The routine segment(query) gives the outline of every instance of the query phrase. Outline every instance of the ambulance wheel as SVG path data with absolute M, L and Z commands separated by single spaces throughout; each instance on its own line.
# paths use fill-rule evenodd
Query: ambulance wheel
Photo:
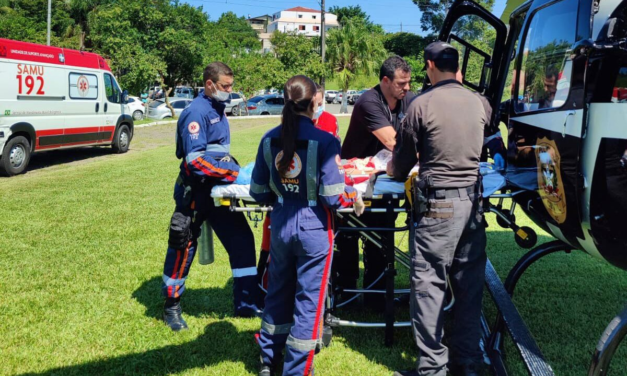
M 112 148 L 115 153 L 126 153 L 129 149 L 131 137 L 130 131 L 127 125 L 123 124 L 117 130 L 113 141 Z
M 11 176 L 23 173 L 28 165 L 30 159 L 31 149 L 29 141 L 24 136 L 18 136 L 13 138 L 12 138 L 5 144 L 0 162 L 0 174 L 7 176 Z
M 522 226 L 515 234 L 515 240 L 518 245 L 522 248 L 529 249 L 533 247 L 537 244 L 537 235 L 535 231 L 531 228 L 526 226 Z
M 133 112 L 133 119 L 136 120 L 141 120 L 143 118 L 143 114 L 142 111 L 138 110 L 137 110 Z

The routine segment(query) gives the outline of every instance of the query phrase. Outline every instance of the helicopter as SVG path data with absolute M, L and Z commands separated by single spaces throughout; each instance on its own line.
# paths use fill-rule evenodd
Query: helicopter
M 492 125 L 502 123 L 507 127 L 507 166 L 504 174 L 513 193 L 511 198 L 533 222 L 557 239 L 539 246 L 523 256 L 509 274 L 503 286 L 489 263 L 486 272 L 486 284 L 500 311 L 496 324 L 491 329 L 483 322 L 488 354 L 498 355 L 501 337 L 506 327 L 518 347 L 531 375 L 552 375 L 553 371 L 545 361 L 510 299 L 521 276 L 532 264 L 548 254 L 564 251 L 579 250 L 627 271 L 627 230 L 625 217 L 627 203 L 627 0 L 509 0 L 502 17 L 497 17 L 472 0 L 456 0 L 448 11 L 438 38 L 455 46 L 460 51 L 460 69 L 466 86 L 484 95 L 493 105 Z M 627 307 L 608 326 L 593 355 L 588 376 L 606 375 L 615 351 L 627 333 Z M 496 375 L 507 374 L 502 361 L 496 356 L 492 363 Z M 478 39 L 474 28 L 478 22 L 484 25 Z M 504 93 L 512 97 L 501 103 Z

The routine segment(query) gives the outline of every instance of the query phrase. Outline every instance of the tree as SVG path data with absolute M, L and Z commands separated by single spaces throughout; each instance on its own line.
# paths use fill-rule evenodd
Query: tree
M 327 42 L 327 57 L 332 75 L 338 78 L 343 91 L 345 94 L 358 74 L 372 75 L 376 73 L 388 54 L 384 47 L 380 37 L 369 32 L 363 23 L 350 20 L 340 29 L 330 30 Z M 343 94 L 341 112 L 347 114 L 347 96 Z
M 270 54 L 261 54 L 253 53 L 241 56 L 228 62 L 234 72 L 234 78 L 236 89 L 242 92 L 248 97 L 252 96 L 258 89 L 281 88 L 290 76 L 285 70 L 281 62 Z
M 454 1 L 452 0 L 412 0 L 413 3 L 417 5 L 421 12 L 421 27 L 423 31 L 438 34 L 444 22 L 448 10 Z M 494 0 L 476 0 L 477 3 L 490 11 L 494 4 Z
M 223 13 L 215 24 L 216 28 L 223 29 L 227 32 L 222 35 L 229 35 L 222 39 L 226 47 L 233 51 L 243 52 L 242 49 L 246 51 L 246 52 L 257 51 L 261 49 L 261 43 L 257 34 L 247 22 L 244 17 L 238 17 L 232 12 Z
M 393 33 L 385 35 L 384 45 L 387 50 L 394 54 L 405 57 L 415 57 L 422 54 L 427 44 L 433 41 L 433 38 L 429 38 L 406 32 L 402 32 L 398 33 Z
M 303 35 L 295 33 L 282 33 L 276 30 L 271 38 L 271 41 L 276 58 L 282 63 L 284 69 L 288 75 L 288 78 L 297 74 L 303 74 L 313 79 L 319 78 L 324 74 L 325 68 L 321 61 L 319 53 L 319 49 L 316 45 L 316 40 L 308 38 Z
M 385 34 L 382 26 L 373 23 L 370 19 L 369 15 L 362 10 L 360 4 L 355 6 L 347 6 L 343 7 L 337 6 L 333 6 L 329 8 L 328 12 L 337 16 L 338 22 L 342 27 L 352 19 L 357 19 L 362 21 L 366 27 L 367 30 L 372 33 Z

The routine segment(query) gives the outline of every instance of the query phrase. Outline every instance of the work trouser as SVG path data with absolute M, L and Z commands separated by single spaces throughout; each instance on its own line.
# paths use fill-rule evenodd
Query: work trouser
M 334 262 L 334 272 L 337 277 L 336 281 L 339 286 L 346 288 L 354 288 L 359 277 L 359 237 L 357 233 L 353 232 L 340 232 L 337 237 L 336 241 L 338 252 L 337 257 Z M 381 275 L 385 269 L 386 265 L 386 256 L 383 250 L 379 248 L 371 242 L 364 239 L 364 268 L 363 287 L 366 288 L 371 285 L 371 289 L 378 290 L 385 290 L 386 280 L 383 276 L 373 285 L 372 285 Z M 368 227 L 377 228 L 385 228 L 391 226 L 386 221 L 386 213 L 370 213 L 368 212 L 357 218 Z M 382 294 L 367 294 L 364 294 L 364 301 L 367 306 L 385 308 L 385 296 Z M 371 208 L 379 208 L 384 207 L 384 204 L 373 200 Z M 386 236 L 393 236 L 393 233 L 378 233 L 385 239 L 380 242 L 384 245 Z M 347 226 L 341 222 L 339 226 Z
M 448 348 L 442 344 L 443 330 L 443 311 L 448 276 L 450 280 L 455 300 L 453 311 L 453 326 L 449 342 L 451 347 L 451 363 L 463 365 L 482 362 L 482 353 L 479 346 L 481 331 L 480 320 L 486 258 L 485 248 L 486 238 L 483 220 L 480 210 L 482 198 L 471 189 L 439 190 L 429 197 L 429 211 L 415 219 L 412 255 L 411 290 L 411 311 L 413 332 L 420 352 L 417 364 L 417 369 L 420 375 L 430 375 L 445 376 L 449 355 Z
M 259 339 L 261 350 L 261 359 L 264 364 L 276 366 L 280 360 L 282 351 L 286 348 L 283 375 L 312 375 L 315 349 L 321 345 L 321 338 L 324 321 L 325 301 L 332 259 L 333 241 L 333 219 L 330 212 L 326 211 L 326 223 L 322 223 L 317 217 L 301 213 L 293 213 L 294 209 L 276 205 L 272 213 L 272 220 L 268 288 Z M 309 207 L 301 211 L 313 211 Z
M 179 212 L 192 218 L 192 241 L 186 249 L 178 249 L 168 248 L 164 266 L 162 290 L 163 295 L 168 298 L 179 298 L 185 290 L 185 282 L 196 251 L 202 223 L 208 220 L 214 232 L 228 253 L 234 281 L 233 286 L 235 312 L 244 309 L 254 308 L 258 294 L 256 260 L 254 237 L 249 225 L 243 213 L 232 212 L 227 206 L 216 206 L 210 195 L 210 187 L 200 187 L 192 192 L 191 200 L 185 200 L 184 195 L 185 187 L 181 184 L 177 183 L 174 190 L 175 212 Z

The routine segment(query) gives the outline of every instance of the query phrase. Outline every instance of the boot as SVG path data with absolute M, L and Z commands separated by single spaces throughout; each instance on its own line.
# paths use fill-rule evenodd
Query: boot
M 418 372 L 414 369 L 410 370 L 400 371 L 395 371 L 393 375 L 394 376 L 419 376 Z
M 175 332 L 188 329 L 188 327 L 185 321 L 182 317 L 182 311 L 180 303 L 180 298 L 167 298 L 164 306 L 163 319 L 166 324 Z
M 466 364 L 462 365 L 458 364 L 449 364 L 449 371 L 451 375 L 456 376 L 481 376 L 485 374 L 485 366 L 478 364 Z

